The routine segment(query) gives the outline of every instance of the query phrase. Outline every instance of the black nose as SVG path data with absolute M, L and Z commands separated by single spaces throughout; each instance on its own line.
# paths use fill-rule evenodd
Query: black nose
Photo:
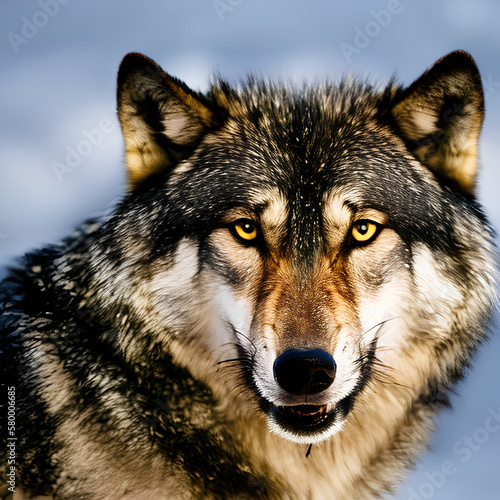
M 318 393 L 328 388 L 332 383 L 335 377 L 336 365 L 331 355 L 320 349 L 309 350 L 303 351 L 294 349 L 290 349 L 281 354 L 274 362 L 274 376 L 280 386 L 288 392 L 295 395 L 314 394 Z

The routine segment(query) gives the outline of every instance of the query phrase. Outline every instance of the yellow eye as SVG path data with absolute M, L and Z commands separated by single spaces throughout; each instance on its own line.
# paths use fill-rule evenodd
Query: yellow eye
M 375 223 L 367 220 L 362 220 L 357 222 L 353 225 L 351 233 L 354 239 L 359 242 L 367 242 L 371 240 L 376 234 L 379 226 Z
M 233 224 L 234 232 L 236 237 L 244 242 L 251 242 L 257 239 L 259 233 L 257 224 L 251 220 L 243 219 Z

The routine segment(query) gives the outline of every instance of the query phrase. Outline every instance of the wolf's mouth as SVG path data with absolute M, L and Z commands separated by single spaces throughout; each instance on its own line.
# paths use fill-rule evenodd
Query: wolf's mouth
M 334 405 L 330 403 L 323 405 L 308 405 L 286 406 L 276 407 L 276 412 L 286 419 L 290 425 L 305 428 L 316 427 L 321 425 L 321 423 L 327 420 L 330 412 L 334 409 Z
M 293 440 L 308 439 L 319 436 L 332 427 L 339 419 L 342 420 L 343 414 L 338 404 L 330 403 L 322 405 L 311 405 L 277 406 L 270 403 L 266 412 L 273 422 L 281 429 L 290 435 L 296 436 Z
M 272 430 L 282 437 L 297 443 L 313 443 L 322 441 L 341 429 L 345 420 L 353 405 L 356 395 L 352 393 L 338 402 L 329 402 L 322 405 L 312 405 L 304 404 L 289 406 L 282 406 L 276 405 L 265 399 L 260 400 L 262 407 L 268 418 Z

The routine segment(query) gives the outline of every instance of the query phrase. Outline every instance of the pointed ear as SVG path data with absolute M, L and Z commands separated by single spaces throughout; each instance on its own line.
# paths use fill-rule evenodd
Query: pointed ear
M 400 134 L 418 160 L 430 169 L 443 182 L 464 193 L 472 195 L 474 191 L 477 163 L 478 139 L 483 119 L 484 101 L 481 80 L 476 64 L 468 52 L 456 51 L 442 58 L 402 93 L 392 110 L 392 117 Z
M 203 136 L 209 131 L 221 126 L 222 116 L 221 110 L 213 110 L 206 99 L 189 89 L 186 85 L 165 73 L 156 63 L 142 54 L 130 53 L 123 60 L 119 68 L 117 90 L 118 114 L 125 142 L 126 158 L 130 189 L 134 188 L 151 175 L 169 168 L 190 155 Z

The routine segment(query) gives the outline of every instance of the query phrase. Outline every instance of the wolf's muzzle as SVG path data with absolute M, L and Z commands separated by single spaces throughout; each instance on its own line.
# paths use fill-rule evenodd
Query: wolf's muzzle
M 278 384 L 287 392 L 294 395 L 307 395 L 316 394 L 328 388 L 332 383 L 335 377 L 336 367 L 335 361 L 331 355 L 321 349 L 305 350 L 290 349 L 281 354 L 274 362 L 274 376 Z

